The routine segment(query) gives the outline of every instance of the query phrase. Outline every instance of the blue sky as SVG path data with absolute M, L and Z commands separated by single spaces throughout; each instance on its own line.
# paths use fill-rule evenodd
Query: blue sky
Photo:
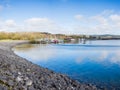
M 57 33 L 77 34 L 120 34 L 120 9 L 119 11 L 120 4 L 120 0 L 0 0 L 0 31 L 35 31 Z

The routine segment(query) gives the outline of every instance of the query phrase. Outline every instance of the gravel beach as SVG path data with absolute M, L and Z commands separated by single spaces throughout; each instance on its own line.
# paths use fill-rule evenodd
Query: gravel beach
M 0 42 L 0 90 L 100 90 L 102 89 L 98 89 L 94 86 L 90 84 L 81 84 L 81 83 L 71 79 L 68 77 L 64 75 L 56 73 L 52 71 L 45 68 L 39 66 L 23 58 L 18 56 L 12 51 L 12 47 L 19 44 L 28 43 L 25 41 L 16 41 L 12 42 Z

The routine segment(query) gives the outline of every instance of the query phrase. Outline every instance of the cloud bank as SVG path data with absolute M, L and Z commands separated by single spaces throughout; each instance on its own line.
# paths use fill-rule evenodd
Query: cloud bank
M 0 20 L 0 31 L 7 31 L 11 32 L 16 31 L 20 32 L 23 31 L 31 31 L 44 32 L 57 33 L 74 34 L 120 34 L 120 14 L 114 13 L 110 11 L 105 11 L 97 15 L 92 16 L 88 16 L 90 17 L 84 15 L 78 14 L 73 16 L 72 21 L 73 19 L 72 25 L 67 25 L 67 26 L 63 25 L 65 23 L 67 23 L 68 22 L 63 22 L 62 26 L 61 25 L 60 23 L 57 23 L 53 20 L 49 18 L 47 18 L 35 17 L 26 19 L 20 24 L 19 24 L 15 22 L 19 22 L 12 19 L 6 20 Z
M 111 12 L 110 14 L 110 11 L 108 12 L 109 11 L 105 12 L 105 11 L 99 14 L 94 16 L 86 17 L 84 15 L 84 20 L 83 17 L 80 17 L 83 15 L 79 15 L 75 16 L 75 19 L 79 20 L 79 25 L 75 25 L 74 31 L 78 32 L 76 33 L 92 34 L 120 34 L 120 14 L 113 13 Z

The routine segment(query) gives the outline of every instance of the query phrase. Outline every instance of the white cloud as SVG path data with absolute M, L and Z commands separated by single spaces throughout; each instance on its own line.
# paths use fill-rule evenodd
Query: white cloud
M 24 20 L 22 24 L 18 24 L 13 20 L 12 19 L 8 20 L 0 20 L 0 31 L 20 31 L 18 32 L 25 31 L 34 31 L 43 32 L 58 33 L 62 33 L 63 31 L 61 30 L 63 30 L 61 26 L 58 25 L 58 24 L 51 20 L 47 18 L 31 18 Z
M 107 25 L 108 23 L 108 22 L 107 18 L 106 18 L 102 16 L 94 16 L 92 17 L 95 22 L 96 20 L 96 23 L 103 25 Z
M 80 21 L 78 25 L 74 25 L 75 27 L 74 26 L 74 31 L 72 32 L 76 33 L 89 34 L 120 34 L 120 15 L 118 14 L 113 13 L 112 9 L 111 11 L 103 11 L 103 12 L 99 14 L 94 16 L 86 17 L 84 15 L 84 20 L 82 17 L 82 22 Z M 76 22 L 78 22 L 77 20 Z
M 80 20 L 84 18 L 83 17 L 82 15 L 76 15 L 74 16 L 76 20 Z
M 28 19 L 24 21 L 25 29 L 31 31 L 36 31 L 45 32 L 56 33 L 60 33 L 61 31 L 61 27 L 58 25 L 53 21 L 47 18 L 32 18 Z
M 115 27 L 120 28 L 120 15 L 116 14 L 112 14 L 114 15 L 110 15 L 110 19 L 112 20 L 113 24 L 115 24 Z
M 6 20 L 5 23 L 6 26 L 11 27 L 15 27 L 16 25 L 15 21 L 13 20 Z
M 20 25 L 16 25 L 18 24 L 12 19 L 6 20 L 0 19 L 0 31 L 8 31 L 9 32 L 14 31 L 18 31 L 18 26 Z
M 42 25 L 40 26 L 50 24 L 54 23 L 50 20 L 46 18 L 31 18 L 26 20 L 25 19 L 25 23 L 26 23 L 33 26 L 37 26 Z
M 120 15 L 116 14 L 112 14 L 114 15 L 110 15 L 110 19 L 115 22 L 120 22 Z
M 29 18 L 23 21 L 23 23 L 19 24 L 17 24 L 15 20 L 11 19 L 12 20 L 0 20 L 0 31 L 35 31 L 44 32 L 57 33 L 74 34 L 120 34 L 120 16 L 119 14 L 106 11 L 105 11 L 101 13 L 93 16 L 77 15 L 74 16 L 74 17 L 76 20 L 73 19 L 73 23 L 72 21 L 71 24 L 64 24 L 68 22 L 64 22 L 61 24 L 60 22 L 59 24 L 52 20 L 48 18 L 42 18 L 38 17 L 34 18 Z

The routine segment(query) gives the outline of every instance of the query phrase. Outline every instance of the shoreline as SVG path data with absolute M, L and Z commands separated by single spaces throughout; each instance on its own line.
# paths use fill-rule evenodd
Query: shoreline
M 22 44 L 28 43 L 28 41 L 14 41 L 8 42 L 9 41 L 5 42 L 0 42 L 0 90 L 105 90 L 103 89 L 97 89 L 97 87 L 90 84 L 83 84 L 77 81 L 70 79 L 69 77 L 62 74 L 56 73 L 53 71 L 42 67 L 38 65 L 34 64 L 26 59 L 19 56 L 15 54 L 12 48 L 17 45 Z

